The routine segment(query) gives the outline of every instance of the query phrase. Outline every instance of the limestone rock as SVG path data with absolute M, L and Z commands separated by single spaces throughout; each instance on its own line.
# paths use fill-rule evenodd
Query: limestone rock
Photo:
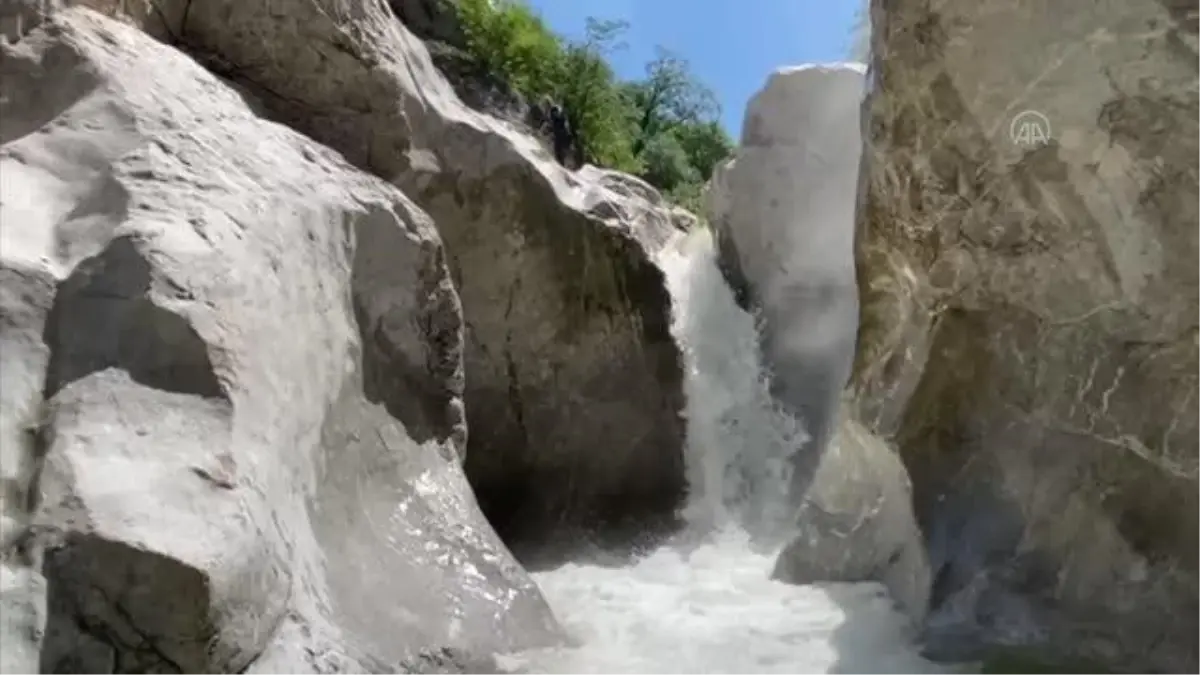
M 918 623 L 925 617 L 931 580 L 928 559 L 921 533 L 913 516 L 911 486 L 906 469 L 895 451 L 848 415 L 843 415 L 829 447 L 823 452 L 795 520 L 797 529 L 790 544 L 780 553 L 772 576 L 796 584 L 826 581 L 880 581 L 904 613 Z
M 211 0 L 190 4 L 186 25 L 173 27 L 181 48 L 260 95 L 277 118 L 343 153 L 354 164 L 397 183 L 436 221 L 462 302 L 466 328 L 466 403 L 473 427 L 466 467 L 485 510 L 505 536 L 517 538 L 516 523 L 544 532 L 548 523 L 588 524 L 655 512 L 671 514 L 683 493 L 681 394 L 679 351 L 669 333 L 670 299 L 654 253 L 676 234 L 668 207 L 614 188 L 607 171 L 564 171 L 534 137 L 464 106 L 432 64 L 425 46 L 398 21 L 386 4 L 330 0 Z
M 1 599 L 5 670 L 36 671 L 42 612 L 48 613 L 39 657 L 43 672 L 383 672 L 439 648 L 485 654 L 556 641 L 558 629 L 541 595 L 492 531 L 472 498 L 458 459 L 464 443 L 462 319 L 440 240 L 429 218 L 395 188 L 352 167 L 334 152 L 254 113 L 242 95 L 183 55 L 131 27 L 80 7 L 62 10 L 15 43 L 0 47 L 0 238 L 3 473 Z M 49 598 L 38 598 L 41 571 Z
M 45 616 L 45 581 L 40 572 L 40 559 L 28 536 L 32 515 L 38 496 L 37 478 L 40 461 L 35 445 L 42 414 L 41 389 L 49 353 L 42 340 L 41 326 L 53 300 L 55 279 L 45 271 L 9 261 L 8 250 L 18 244 L 10 237 L 11 231 L 6 224 L 0 231 L 0 406 L 0 521 L 0 638 L 5 646 L 0 651 L 0 672 L 36 672 Z M 9 176 L 0 173 L 0 181 L 7 181 Z
M 863 306 L 854 388 L 861 413 L 873 428 L 895 436 L 910 469 L 937 576 L 934 601 L 957 612 L 989 641 L 1039 643 L 1132 669 L 1194 670 L 1198 667 L 1197 624 L 1197 153 L 1197 14 L 1193 3 L 1146 0 L 1079 5 L 1051 1 L 958 3 L 872 2 L 874 92 L 866 105 L 867 157 L 858 249 Z M 979 599 L 966 609 L 955 599 L 963 593 Z M 1015 597 L 1036 611 L 1013 611 Z
M 863 90 L 863 69 L 854 65 L 796 67 L 775 72 L 749 105 L 741 144 L 733 158 L 717 168 L 707 198 L 721 268 L 742 305 L 758 314 L 764 364 L 771 370 L 771 392 L 785 409 L 798 417 L 811 439 L 793 455 L 792 499 L 796 510 L 794 534 L 777 561 L 775 576 L 789 582 L 878 580 L 884 583 L 906 612 L 917 621 L 924 616 L 930 581 L 927 557 L 913 514 L 907 473 L 892 449 L 848 418 L 839 421 L 839 402 L 853 363 L 858 313 L 853 244 L 855 199 L 861 147 L 858 116 Z
M 836 428 L 838 401 L 852 366 L 857 315 L 853 249 L 854 201 L 861 144 L 856 114 L 862 96 L 862 70 L 853 66 L 806 66 L 775 72 L 748 105 L 741 143 L 734 158 L 719 169 L 708 200 L 723 269 L 741 296 L 761 315 L 763 355 L 773 372 L 773 390 L 783 403 L 799 414 L 812 438 L 811 446 L 818 455 Z

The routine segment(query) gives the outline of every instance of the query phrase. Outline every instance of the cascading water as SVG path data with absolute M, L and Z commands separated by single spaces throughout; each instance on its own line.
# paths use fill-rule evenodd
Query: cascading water
M 687 528 L 677 540 L 625 567 L 571 564 L 533 575 L 577 645 L 502 657 L 501 666 L 511 671 L 573 673 L 651 673 L 942 672 L 946 670 L 917 656 L 909 624 L 880 585 L 873 583 L 793 586 L 768 578 L 781 542 L 787 457 L 804 439 L 799 423 L 775 407 L 764 382 L 753 318 L 738 307 L 717 266 L 711 236 L 704 229 L 691 234 L 665 256 L 664 263 L 676 307 L 672 330 L 685 349 L 688 432 L 687 465 L 691 490 L 685 513 Z

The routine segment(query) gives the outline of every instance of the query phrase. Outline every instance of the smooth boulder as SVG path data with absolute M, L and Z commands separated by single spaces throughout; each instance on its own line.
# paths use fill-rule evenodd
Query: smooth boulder
M 745 305 L 760 315 L 763 357 L 772 371 L 772 389 L 781 402 L 800 416 L 812 438 L 804 454 L 816 459 L 836 429 L 839 397 L 849 375 L 853 359 L 858 310 L 853 247 L 855 198 L 861 143 L 857 116 L 863 87 L 863 69 L 850 65 L 804 66 L 776 71 L 748 104 L 740 146 L 733 159 L 721 167 L 708 197 L 722 267 Z
M 180 53 L 130 26 L 78 6 L 58 11 L 0 51 L 0 189 L 3 410 L 3 634 L 5 671 L 92 672 L 388 672 L 408 669 L 445 650 L 477 656 L 554 643 L 560 632 L 540 593 L 484 520 L 463 475 L 463 322 L 442 244 L 431 220 L 398 189 L 351 166 L 335 152 L 255 113 L 253 101 Z
M 462 300 L 466 335 L 466 405 L 472 421 L 466 469 L 488 516 L 510 541 L 546 534 L 556 527 L 592 527 L 620 521 L 644 522 L 671 518 L 684 493 L 682 399 L 679 349 L 669 333 L 670 298 L 654 254 L 679 234 L 670 208 L 656 195 L 632 194 L 602 170 L 568 171 L 556 164 L 542 142 L 526 131 L 465 107 L 433 64 L 426 48 L 384 4 L 328 0 L 216 0 L 191 4 L 184 23 L 181 2 L 163 3 L 165 17 L 182 17 L 170 28 L 177 46 L 259 95 L 276 118 L 343 153 L 351 163 L 397 184 L 434 218 L 446 246 L 447 262 Z
M 883 585 L 904 614 L 918 624 L 925 618 L 932 579 L 922 534 L 913 515 L 911 483 L 907 471 L 895 450 L 851 416 L 843 412 L 831 442 L 822 455 L 811 479 L 811 485 L 794 518 L 794 529 L 789 542 L 777 558 L 771 577 L 790 583 L 801 584 L 825 581 L 876 581 Z

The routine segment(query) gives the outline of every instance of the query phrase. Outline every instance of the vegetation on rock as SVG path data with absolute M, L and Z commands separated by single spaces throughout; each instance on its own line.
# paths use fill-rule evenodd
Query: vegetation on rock
M 608 56 L 625 45 L 620 41 L 628 23 L 589 18 L 583 38 L 572 40 L 553 33 L 536 12 L 520 0 L 459 0 L 456 5 L 466 39 L 467 55 L 480 71 L 503 79 L 530 101 L 552 100 L 564 106 L 586 162 L 635 174 L 663 192 L 668 199 L 698 213 L 701 191 L 717 163 L 732 153 L 734 143 L 719 123 L 720 108 L 711 90 L 696 79 L 685 60 L 661 47 L 647 65 L 643 80 L 621 81 L 607 61 Z

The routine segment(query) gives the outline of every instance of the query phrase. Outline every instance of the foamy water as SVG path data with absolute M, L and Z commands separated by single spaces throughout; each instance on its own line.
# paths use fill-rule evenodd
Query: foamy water
M 774 407 L 763 380 L 753 319 L 736 304 L 717 267 L 708 231 L 697 231 L 663 258 L 676 307 L 672 330 L 685 347 L 688 432 L 687 464 L 692 491 L 685 516 L 690 525 L 677 544 L 665 546 L 624 568 L 575 563 L 533 575 L 577 646 L 528 652 L 500 659 L 505 670 L 554 673 L 674 673 L 949 672 L 919 657 L 912 642 L 913 630 L 881 585 L 873 583 L 796 586 L 772 581 L 769 577 L 782 536 L 784 486 L 789 482 L 787 457 L 804 437 L 800 424 Z

